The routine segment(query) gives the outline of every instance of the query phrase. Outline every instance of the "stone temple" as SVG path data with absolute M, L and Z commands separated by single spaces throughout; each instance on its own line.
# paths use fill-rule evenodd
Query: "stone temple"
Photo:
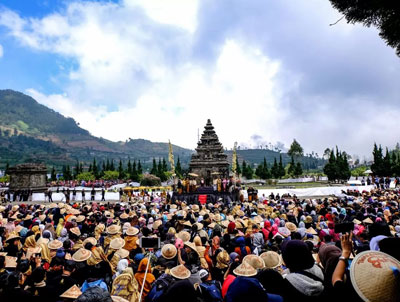
M 212 184 L 212 179 L 219 177 L 229 177 L 229 164 L 222 145 L 219 141 L 218 137 L 209 118 L 208 120 L 203 133 L 196 149 L 196 154 L 192 155 L 190 166 L 190 172 L 198 175 L 197 179 L 204 178 L 206 185 Z
M 45 164 L 27 163 L 24 164 L 20 164 L 9 168 L 8 172 L 10 176 L 10 184 L 9 188 L 11 191 L 22 190 L 28 190 L 30 189 L 34 192 L 42 192 L 47 189 L 46 182 L 47 170 Z

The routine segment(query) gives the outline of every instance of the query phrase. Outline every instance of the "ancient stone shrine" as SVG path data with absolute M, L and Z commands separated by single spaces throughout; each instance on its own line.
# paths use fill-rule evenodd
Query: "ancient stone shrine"
M 190 170 L 192 174 L 197 174 L 197 178 L 199 181 L 202 177 L 207 185 L 211 184 L 213 178 L 222 177 L 229 177 L 229 164 L 222 145 L 219 141 L 218 137 L 209 118 L 208 120 L 203 133 L 198 143 L 196 150 L 196 154 L 192 155 L 190 166 Z
M 42 192 L 47 189 L 46 182 L 47 169 L 44 164 L 30 163 L 23 163 L 9 168 L 8 172 L 10 176 L 10 184 L 9 189 L 13 191 L 20 190 L 28 190 L 30 189 L 34 192 Z

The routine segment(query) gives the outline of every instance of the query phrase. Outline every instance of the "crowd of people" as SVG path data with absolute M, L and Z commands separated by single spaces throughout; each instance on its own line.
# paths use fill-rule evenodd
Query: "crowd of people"
M 399 211 L 400 191 L 394 190 L 376 189 L 370 192 L 353 192 L 344 196 L 319 199 L 300 199 L 293 197 L 270 196 L 243 202 L 219 202 L 202 205 L 197 202 L 191 204 L 157 195 L 136 197 L 126 202 L 109 203 L 92 201 L 82 202 L 26 204 L 0 206 L 0 301 L 93 301 L 165 302 L 170 301 L 228 301 L 400 301 L 400 215 Z M 160 245 L 145 248 L 144 242 L 152 241 L 159 241 Z

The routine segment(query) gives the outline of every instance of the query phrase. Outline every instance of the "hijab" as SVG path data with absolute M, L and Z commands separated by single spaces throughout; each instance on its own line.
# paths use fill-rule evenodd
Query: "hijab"
M 156 280 L 154 276 L 151 272 L 151 267 L 150 263 L 148 264 L 148 258 L 143 258 L 140 262 L 139 264 L 137 273 L 135 275 L 135 279 L 137 280 L 140 290 L 144 283 L 143 297 L 141 298 L 145 298 L 149 292 L 150 292 L 152 283 Z M 149 266 L 148 267 L 147 276 L 146 274 L 146 279 L 144 279 L 145 277 L 147 265 Z

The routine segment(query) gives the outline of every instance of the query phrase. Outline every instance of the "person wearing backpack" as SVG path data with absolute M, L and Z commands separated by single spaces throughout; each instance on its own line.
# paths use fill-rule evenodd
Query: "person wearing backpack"
M 199 288 L 200 295 L 201 297 L 204 302 L 221 302 L 223 301 L 221 289 L 221 284 L 219 281 L 213 280 L 212 281 L 211 276 L 207 270 L 203 269 L 199 271 L 199 273 L 202 283 L 200 283 Z

